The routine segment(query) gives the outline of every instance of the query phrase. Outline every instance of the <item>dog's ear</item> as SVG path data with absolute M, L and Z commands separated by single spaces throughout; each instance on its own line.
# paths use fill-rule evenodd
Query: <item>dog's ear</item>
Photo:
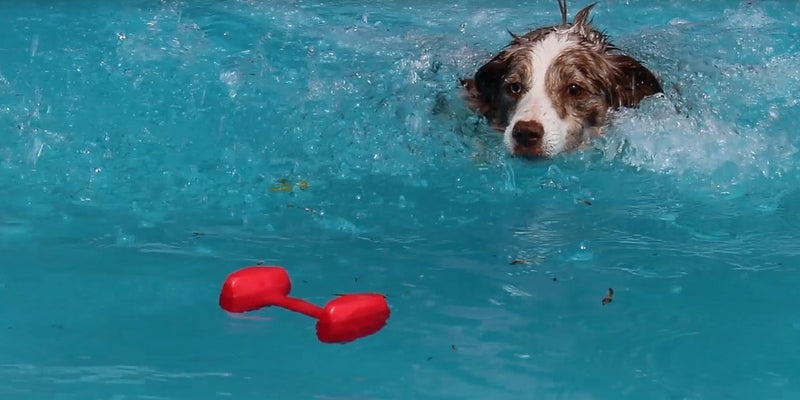
M 506 52 L 501 52 L 490 61 L 481 67 L 475 74 L 473 79 L 462 79 L 461 83 L 464 90 L 464 96 L 467 101 L 470 108 L 492 119 L 493 109 L 497 106 L 496 102 L 498 97 L 503 89 L 503 81 L 506 71 L 508 63 Z
M 490 107 L 484 101 L 482 96 L 477 87 L 475 79 L 461 79 L 460 81 L 462 88 L 462 96 L 465 100 L 469 108 L 474 111 L 486 115 L 486 111 Z
M 479 96 L 474 79 L 461 79 L 460 82 L 463 90 L 463 94 L 466 99 L 469 100 L 473 98 L 477 98 Z
M 658 80 L 654 74 L 633 58 L 625 55 L 617 54 L 608 55 L 608 59 L 614 68 L 614 79 L 611 83 L 610 104 L 621 107 L 636 107 L 643 98 L 658 93 L 662 92 L 662 87 Z

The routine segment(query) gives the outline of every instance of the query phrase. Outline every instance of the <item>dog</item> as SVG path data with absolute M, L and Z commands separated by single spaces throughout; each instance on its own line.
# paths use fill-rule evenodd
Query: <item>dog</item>
M 571 23 L 567 22 L 566 0 L 558 0 L 562 24 L 538 28 L 520 36 L 511 33 L 512 41 L 497 55 L 478 69 L 473 78 L 461 80 L 462 92 L 470 109 L 485 116 L 490 127 L 503 133 L 504 143 L 512 155 L 536 158 L 548 157 L 582 148 L 593 137 L 600 136 L 609 110 L 623 107 L 634 108 L 645 97 L 663 92 L 660 83 L 653 73 L 632 57 L 622 54 L 609 40 L 607 35 L 593 27 L 589 15 L 596 3 L 588 6 L 578 12 Z

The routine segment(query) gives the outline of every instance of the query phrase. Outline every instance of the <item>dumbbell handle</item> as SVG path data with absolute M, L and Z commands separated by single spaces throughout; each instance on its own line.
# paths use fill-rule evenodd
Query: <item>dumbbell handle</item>
M 272 303 L 267 305 L 282 307 L 295 312 L 303 314 L 318 320 L 323 316 L 324 312 L 323 308 L 322 308 L 304 300 L 286 296 L 281 298 L 275 298 Z

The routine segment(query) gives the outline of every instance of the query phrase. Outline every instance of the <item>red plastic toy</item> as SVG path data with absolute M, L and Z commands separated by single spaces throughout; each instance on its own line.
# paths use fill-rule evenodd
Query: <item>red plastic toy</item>
M 341 295 L 330 301 L 322 308 L 306 301 L 288 296 L 291 289 L 291 284 L 288 274 L 282 267 L 272 266 L 250 266 L 237 271 L 228 276 L 220 293 L 219 304 L 226 311 L 240 313 L 255 310 L 263 307 L 278 306 L 318 319 L 316 326 L 318 340 L 327 343 L 345 343 L 378 332 L 386 323 L 391 312 L 383 295 L 374 293 Z

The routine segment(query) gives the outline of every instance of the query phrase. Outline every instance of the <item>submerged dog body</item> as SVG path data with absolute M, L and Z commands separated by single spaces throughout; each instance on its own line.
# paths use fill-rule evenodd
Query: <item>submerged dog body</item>
M 662 91 L 660 84 L 653 74 L 633 58 L 619 53 L 604 33 L 593 28 L 588 17 L 594 4 L 579 11 L 572 22 L 568 24 L 565 0 L 559 0 L 563 23 L 557 26 L 542 27 L 520 36 L 514 35 L 510 44 L 475 73 L 474 78 L 462 81 L 469 106 L 486 117 L 491 127 L 504 133 L 504 142 L 513 155 L 548 157 L 581 147 L 590 137 L 599 135 L 609 109 L 621 107 L 635 107 L 645 97 Z

